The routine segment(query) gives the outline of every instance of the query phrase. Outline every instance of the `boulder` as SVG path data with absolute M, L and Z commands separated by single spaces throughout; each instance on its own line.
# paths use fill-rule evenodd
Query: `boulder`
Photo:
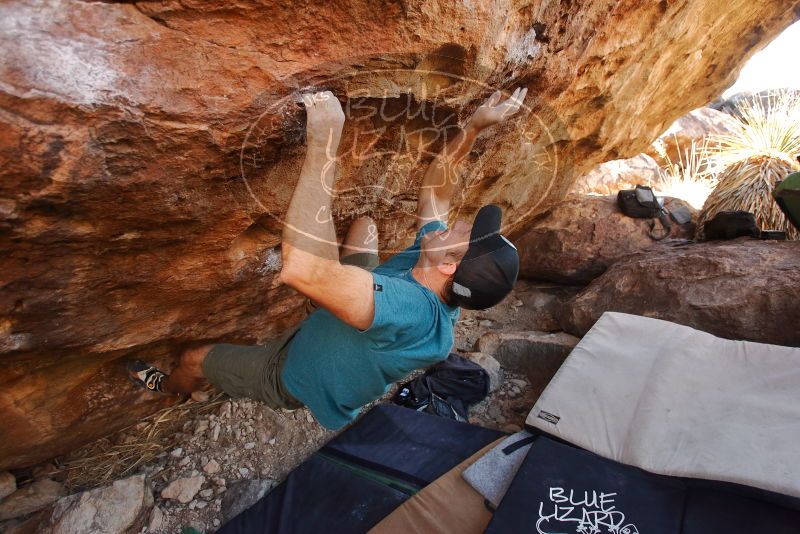
M 480 353 L 492 355 L 497 362 L 505 369 L 526 375 L 530 383 L 530 388 L 538 397 L 558 370 L 563 362 L 579 341 L 578 338 L 563 332 L 548 332 L 524 331 L 522 332 L 493 332 L 485 334 L 477 341 L 476 348 Z
M 572 195 L 563 201 L 525 230 L 512 237 L 520 253 L 520 276 L 525 278 L 571 284 L 586 284 L 601 274 L 616 261 L 629 254 L 643 250 L 652 250 L 667 246 L 669 240 L 657 241 L 650 237 L 652 220 L 631 218 L 620 212 L 615 196 Z M 695 226 L 692 221 L 681 226 L 673 221 L 670 239 L 691 239 L 694 233 Z M 670 210 L 684 205 L 696 218 L 696 211 L 685 202 L 675 198 L 665 198 L 665 207 Z M 656 222 L 653 234 L 659 237 L 663 229 L 660 222 Z
M 573 299 L 563 325 L 565 330 L 575 335 L 584 335 L 605 311 L 615 311 L 657 318 L 693 327 L 724 338 L 793 346 L 800 346 L 800 263 L 800 242 L 776 242 L 741 238 L 731 241 L 698 243 L 662 248 L 655 252 L 639 253 L 618 262 Z
M 163 489 L 160 494 L 162 498 L 178 501 L 183 504 L 187 504 L 191 502 L 200 490 L 205 481 L 205 476 L 196 476 L 176 479 Z
M 629 159 L 613 160 L 599 164 L 589 172 L 576 180 L 570 193 L 583 194 L 615 195 L 620 189 L 632 189 L 636 185 L 649 185 L 654 187 L 659 184 L 663 174 L 659 164 L 649 154 L 640 154 Z
M 108 486 L 69 496 L 59 500 L 38 528 L 37 532 L 47 532 L 53 534 L 82 534 L 86 533 L 123 534 L 138 533 L 142 527 L 148 523 L 153 502 L 152 492 L 146 483 L 144 475 L 137 475 L 125 479 L 119 480 Z
M 698 148 L 704 139 L 711 135 L 733 134 L 739 129 L 738 122 L 727 113 L 708 107 L 704 107 L 692 111 L 676 120 L 645 152 L 660 165 L 665 165 L 669 162 L 676 164 L 688 162 L 687 151 L 691 150 L 693 141 Z
M 534 6 L 521 0 L 454 2 L 439 0 L 316 2 L 96 2 L 8 0 L 0 6 L 0 158 L 0 273 L 0 469 L 33 465 L 129 424 L 175 400 L 135 390 L 122 376 L 121 359 L 143 357 L 169 368 L 186 345 L 199 342 L 257 342 L 277 335 L 303 318 L 303 300 L 279 281 L 281 226 L 304 156 L 304 112 L 297 104 L 298 92 L 329 88 L 343 101 L 347 116 L 334 207 L 340 233 L 353 217 L 369 214 L 376 220 L 382 249 L 388 253 L 410 243 L 418 187 L 427 166 L 450 132 L 497 88 L 529 87 L 528 106 L 511 121 L 484 132 L 465 163 L 465 186 L 458 192 L 453 216 L 470 217 L 482 203 L 495 202 L 505 207 L 508 234 L 559 202 L 576 178 L 602 161 L 635 156 L 680 115 L 710 100 L 733 81 L 743 63 L 797 18 L 795 3 L 706 0 L 675 2 L 552 2 Z
M 61 484 L 50 479 L 42 478 L 22 487 L 6 497 L 0 504 L 0 521 L 18 517 L 44 509 L 64 495 L 65 491 Z

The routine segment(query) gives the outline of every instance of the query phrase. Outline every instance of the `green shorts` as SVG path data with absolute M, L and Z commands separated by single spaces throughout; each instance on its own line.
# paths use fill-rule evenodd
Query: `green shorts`
M 360 252 L 345 256 L 340 259 L 340 263 L 344 265 L 350 265 L 363 268 L 368 271 L 371 271 L 379 265 L 379 258 L 377 254 Z
M 227 344 L 218 344 L 213 347 L 204 360 L 202 366 L 204 376 L 214 386 L 235 398 L 246 397 L 263 402 L 274 409 L 283 408 L 292 410 L 304 406 L 301 402 L 293 398 L 286 389 L 281 379 L 284 362 L 287 356 L 290 343 L 298 329 L 298 325 L 276 340 L 272 340 L 262 345 L 250 346 Z M 341 258 L 340 263 L 360 267 L 370 271 L 378 265 L 378 255 L 369 253 L 356 253 Z

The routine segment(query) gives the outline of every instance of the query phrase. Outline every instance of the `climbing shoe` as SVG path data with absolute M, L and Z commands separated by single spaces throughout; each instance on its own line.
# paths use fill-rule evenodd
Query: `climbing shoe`
M 126 369 L 128 378 L 136 385 L 145 389 L 156 392 L 162 392 L 161 385 L 163 381 L 168 375 L 155 367 L 140 360 L 130 360 L 126 362 Z

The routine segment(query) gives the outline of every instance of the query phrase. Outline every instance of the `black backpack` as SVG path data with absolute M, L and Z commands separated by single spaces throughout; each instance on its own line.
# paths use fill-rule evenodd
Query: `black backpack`
M 625 190 L 619 190 L 617 197 L 617 202 L 620 209 L 624 214 L 630 217 L 637 218 L 659 219 L 664 231 L 662 235 L 658 236 L 654 235 L 655 222 L 651 220 L 650 227 L 650 237 L 655 240 L 660 240 L 665 238 L 670 235 L 671 229 L 671 224 L 668 211 L 664 209 L 649 186 L 636 185 L 635 189 Z
M 487 372 L 477 364 L 452 352 L 446 360 L 436 364 L 427 370 L 425 374 L 401 386 L 393 398 L 394 403 L 413 409 L 465 422 L 469 406 L 483 400 L 488 394 L 490 385 Z
M 745 211 L 720 211 L 713 218 L 706 222 L 703 228 L 704 235 L 706 240 L 727 240 L 745 236 L 749 236 L 755 238 L 761 237 L 761 231 L 757 223 L 753 213 Z

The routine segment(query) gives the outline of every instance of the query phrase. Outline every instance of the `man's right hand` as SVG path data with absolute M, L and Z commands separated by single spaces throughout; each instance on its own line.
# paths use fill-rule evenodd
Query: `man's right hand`
M 316 93 L 301 95 L 307 112 L 307 140 L 309 148 L 329 149 L 330 155 L 334 156 L 340 141 L 345 118 L 341 105 L 331 91 L 324 91 Z
M 527 88 L 518 87 L 509 98 L 501 103 L 501 92 L 497 91 L 490 96 L 476 111 L 467 124 L 479 131 L 498 123 L 514 115 L 520 108 L 527 93 Z

